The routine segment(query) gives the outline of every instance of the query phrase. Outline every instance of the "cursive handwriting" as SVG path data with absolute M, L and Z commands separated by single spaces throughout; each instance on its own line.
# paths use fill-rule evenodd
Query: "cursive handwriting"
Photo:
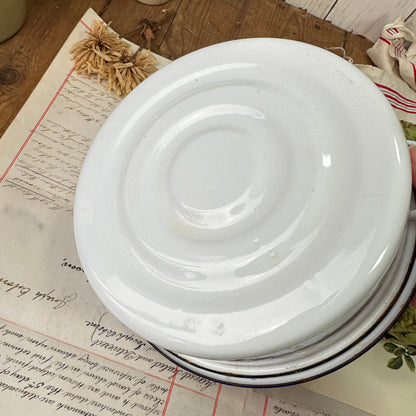
M 170 380 L 175 376 L 176 380 L 181 382 L 185 385 L 193 386 L 198 385 L 199 392 L 213 391 L 218 387 L 217 383 L 202 377 L 181 369 L 176 370 L 176 366 L 170 362 L 166 360 L 155 351 L 152 346 L 132 333 L 125 333 L 113 330 L 110 326 L 103 322 L 108 314 L 104 313 L 99 318 L 97 322 L 91 321 L 85 321 L 86 326 L 92 328 L 90 347 L 99 349 L 125 361 L 140 363 L 145 366 L 150 373 L 165 376 L 166 379 Z
M 134 344 L 136 344 L 134 348 L 136 350 L 141 348 L 144 346 L 149 346 L 145 341 L 139 338 L 133 334 L 128 334 L 113 330 L 103 325 L 102 326 L 102 322 L 107 313 L 103 313 L 100 317 L 97 323 L 90 321 L 85 321 L 87 327 L 93 327 L 94 329 L 91 335 L 91 339 L 92 343 L 95 335 L 102 336 L 106 338 L 113 338 L 117 341 L 128 341 Z
M 53 304 L 53 309 L 59 309 L 69 304 L 69 303 L 74 301 L 77 297 L 77 293 L 75 293 L 61 297 L 52 296 L 52 295 L 55 291 L 55 289 L 51 289 L 48 293 L 43 293 L 39 291 L 38 291 L 32 299 L 34 301 L 44 301 L 49 302 Z
M 72 212 L 76 186 L 80 170 L 93 138 L 110 113 L 120 103 L 120 98 L 108 93 L 100 84 L 94 85 L 74 73 L 67 80 L 56 99 L 53 106 L 32 132 L 31 140 L 20 155 L 19 160 L 4 182 L 7 187 L 12 188 L 25 196 L 30 200 L 37 200 L 52 210 L 64 210 L 68 212 Z M 65 112 L 65 117 L 60 116 Z
M 59 413 L 89 416 L 105 416 L 162 415 L 170 385 L 170 381 L 124 367 L 87 352 L 80 352 L 71 346 L 62 344 L 50 339 L 40 337 L 14 325 L 2 324 L 0 328 L 0 391 L 9 391 L 15 393 L 19 398 L 42 403 Z
M 4 286 L 6 286 L 5 291 L 5 293 L 9 293 L 13 292 L 17 297 L 20 297 L 28 293 L 31 289 L 25 285 L 18 282 L 11 281 L 5 278 L 0 277 L 0 284 Z
M 52 289 L 47 292 L 45 292 L 38 290 L 36 292 L 31 298 L 27 296 L 24 298 L 32 300 L 30 301 L 44 302 L 48 303 L 52 306 L 54 310 L 60 309 L 68 305 L 76 300 L 78 296 L 76 292 L 69 295 L 59 296 L 55 295 L 56 289 Z M 4 288 L 4 293 L 13 295 L 18 298 L 22 298 L 22 297 L 30 292 L 35 292 L 28 286 L 19 282 L 13 281 L 3 277 L 0 277 L 0 288 Z
M 74 271 L 83 272 L 84 272 L 83 268 L 80 266 L 72 264 L 66 260 L 68 260 L 68 258 L 64 258 L 61 264 L 61 267 L 68 268 Z

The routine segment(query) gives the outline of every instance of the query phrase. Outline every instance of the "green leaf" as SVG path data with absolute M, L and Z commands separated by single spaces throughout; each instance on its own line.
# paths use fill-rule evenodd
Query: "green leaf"
M 401 356 L 405 353 L 405 349 L 401 347 L 397 347 L 393 352 L 393 354 L 397 356 Z
M 387 343 L 384 343 L 383 347 L 387 352 L 392 353 L 393 353 L 393 352 L 397 347 L 397 345 L 390 342 L 385 342 Z
M 411 332 L 404 334 L 405 340 L 408 344 L 415 345 L 416 343 L 416 333 L 412 332 Z
M 401 120 L 402 127 L 403 129 L 407 140 L 411 140 L 416 141 L 416 125 L 413 124 L 409 122 L 406 122 Z
M 387 367 L 395 370 L 401 368 L 403 364 L 403 360 L 401 356 L 397 356 L 399 357 L 394 357 L 389 360 L 387 364 Z
M 386 336 L 387 341 L 394 343 L 394 344 L 406 346 L 411 345 L 416 345 L 416 332 L 408 332 L 410 331 L 400 333 L 394 331 L 390 331 L 388 339 Z
M 414 346 L 408 346 L 407 349 L 407 353 L 410 355 L 416 355 L 416 347 Z
M 413 372 L 415 371 L 415 365 L 413 359 L 408 355 L 404 355 L 405 360 L 407 365 L 409 369 Z

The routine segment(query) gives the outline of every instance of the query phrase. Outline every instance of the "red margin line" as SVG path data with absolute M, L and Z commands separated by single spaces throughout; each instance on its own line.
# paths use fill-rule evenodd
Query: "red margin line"
M 117 361 L 104 355 L 102 355 L 94 351 L 81 347 L 43 333 L 39 331 L 10 320 L 0 316 L 0 320 L 2 320 L 8 323 L 19 327 L 51 340 L 58 342 L 73 348 L 80 351 L 93 355 L 102 359 L 116 364 L 121 366 L 135 371 L 145 375 L 165 382 L 169 382 L 169 380 L 151 373 L 138 369 L 123 362 Z M 180 384 L 176 384 L 177 387 L 184 389 L 191 392 L 208 398 L 214 401 L 214 397 L 213 397 Z
M 267 416 L 266 415 L 268 404 L 269 397 L 267 396 L 266 395 L 264 406 L 263 412 L 263 416 Z
M 3 174 L 0 178 L 0 183 L 2 182 L 9 172 L 13 166 L 23 150 L 48 112 L 65 85 L 69 78 L 72 74 L 76 66 L 74 65 L 57 91 L 43 113 L 33 129 L 30 132 L 28 136 Z
M 56 99 L 66 83 L 73 72 L 76 64 L 75 63 L 71 70 L 66 77 L 56 93 L 36 124 L 15 156 L 10 164 L 6 170 L 0 178 L 0 184 L 3 181 L 27 144 L 38 127 Z M 92 30 L 81 18 L 80 23 L 83 25 L 91 32 Z
M 0 183 L 2 182 L 12 167 L 34 133 L 47 113 L 75 69 L 75 64 L 54 96 L 42 115 L 29 135 L 0 179 Z M 97 356 L 101 358 L 140 372 L 141 371 L 119 362 L 100 355 L 96 353 L 76 346 L 51 337 L 34 330 L 27 327 L 22 327 L 25 329 L 47 337 L 55 341 L 61 342 L 69 346 Z M 176 366 L 175 371 L 168 394 L 167 401 L 162 416 L 164 416 L 166 411 L 168 402 L 170 398 L 171 393 L 178 369 Z M 181 388 L 208 398 L 214 399 L 210 396 L 178 384 L 177 387 Z M 167 380 L 146 372 L 141 372 L 144 374 L 162 381 L 167 381 Z M 221 385 L 220 384 L 215 401 L 214 408 L 214 416 L 217 405 L 219 393 L 221 389 Z M 93 30 L 82 20 L 79 22 L 86 27 L 89 32 Z M 21 325 L 3 318 L 0 318 L 0 319 L 20 327 Z
M 180 384 L 175 384 L 176 387 L 181 388 L 188 391 L 201 396 L 204 397 L 209 398 L 207 399 L 215 400 L 214 397 L 208 395 L 198 391 L 192 389 L 187 387 Z M 137 370 L 135 371 L 139 371 L 141 370 Z M 153 378 L 153 375 L 149 375 L 152 376 Z
M 88 31 L 92 32 L 92 30 L 81 18 L 80 22 L 82 25 L 86 27 Z
M 216 414 L 219 398 L 221 392 L 222 386 L 222 384 L 219 384 L 217 394 L 215 399 L 212 415 L 213 416 L 217 415 Z
M 165 416 L 167 410 L 171 395 L 175 382 L 176 377 L 178 370 L 178 366 L 176 366 L 174 374 L 172 378 L 166 401 L 162 414 L 162 416 Z

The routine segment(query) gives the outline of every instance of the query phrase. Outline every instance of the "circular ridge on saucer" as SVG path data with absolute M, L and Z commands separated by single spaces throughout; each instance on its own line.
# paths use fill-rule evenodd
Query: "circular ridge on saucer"
M 127 96 L 105 123 L 91 146 L 80 175 L 75 204 L 75 235 L 80 258 L 91 285 L 107 308 L 129 328 L 162 348 L 187 355 L 213 359 L 241 359 L 302 348 L 340 328 L 365 303 L 392 263 L 406 226 L 411 190 L 409 157 L 403 133 L 394 112 L 376 86 L 354 66 L 331 53 L 304 43 L 280 39 L 244 39 L 207 47 L 176 60 L 152 75 Z

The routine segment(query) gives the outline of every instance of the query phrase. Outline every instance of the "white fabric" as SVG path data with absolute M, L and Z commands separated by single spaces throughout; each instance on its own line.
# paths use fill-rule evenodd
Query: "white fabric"
M 368 55 L 375 65 L 388 73 L 401 77 L 412 89 L 416 91 L 416 36 L 411 30 L 407 28 L 402 17 L 399 17 L 392 23 L 386 25 L 383 29 L 380 37 L 371 49 L 367 51 Z
M 394 109 L 399 119 L 405 121 L 416 124 L 416 91 L 412 90 L 403 79 L 386 71 L 370 65 L 355 65 L 359 69 L 369 77 L 379 88 Z

